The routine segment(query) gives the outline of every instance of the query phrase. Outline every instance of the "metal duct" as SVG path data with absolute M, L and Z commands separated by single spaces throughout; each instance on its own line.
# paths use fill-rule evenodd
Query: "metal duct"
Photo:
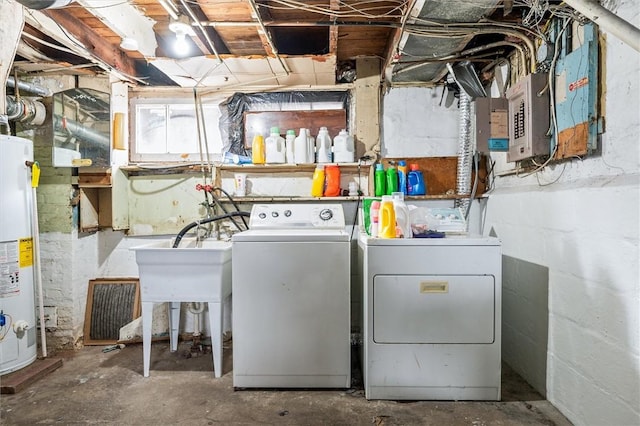
M 39 96 L 46 97 L 52 96 L 52 93 L 50 89 L 37 85 L 33 83 L 21 81 L 17 81 L 14 77 L 9 76 L 7 80 L 7 86 L 12 88 L 16 88 L 16 85 L 19 90 L 34 94 Z
M 45 9 L 60 8 L 65 6 L 69 4 L 75 0 L 15 0 L 19 3 L 28 8 L 38 10 Z
M 85 142 L 96 145 L 102 148 L 110 146 L 110 140 L 109 135 L 105 135 L 100 132 L 85 126 L 80 123 L 55 115 L 54 114 L 53 125 L 55 131 L 66 132 L 72 136 L 80 139 Z
M 460 87 L 459 126 L 459 142 L 458 153 L 457 176 L 457 195 L 466 195 L 470 194 L 471 188 L 471 162 L 472 158 L 471 135 L 471 122 L 470 118 L 471 112 L 471 99 L 464 90 Z M 465 198 L 461 199 L 457 199 L 455 205 L 461 208 L 466 212 L 468 209 L 471 201 L 470 198 Z
M 46 108 L 41 102 L 25 98 L 18 99 L 12 96 L 6 96 L 7 117 L 11 121 L 17 121 L 29 125 L 38 126 L 43 124 L 46 118 Z

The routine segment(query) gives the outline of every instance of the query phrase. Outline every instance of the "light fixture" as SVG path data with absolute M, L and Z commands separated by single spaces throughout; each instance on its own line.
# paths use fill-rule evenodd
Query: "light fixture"
M 176 40 L 174 44 L 174 49 L 177 54 L 183 56 L 189 53 L 190 44 L 186 40 L 187 35 L 191 36 L 195 36 L 195 33 L 192 28 L 187 17 L 183 15 L 184 16 L 179 16 L 177 20 L 172 20 L 169 25 L 169 29 L 176 34 Z
M 139 46 L 137 40 L 133 38 L 127 37 L 123 37 L 120 46 L 122 49 L 130 51 L 135 51 L 139 49 Z

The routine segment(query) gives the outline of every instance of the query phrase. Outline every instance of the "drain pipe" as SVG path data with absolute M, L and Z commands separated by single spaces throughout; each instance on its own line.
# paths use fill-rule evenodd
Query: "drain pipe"
M 596 24 L 603 30 L 612 34 L 626 44 L 630 46 L 637 51 L 640 51 L 640 29 L 607 9 L 594 0 L 565 0 L 564 2 Z

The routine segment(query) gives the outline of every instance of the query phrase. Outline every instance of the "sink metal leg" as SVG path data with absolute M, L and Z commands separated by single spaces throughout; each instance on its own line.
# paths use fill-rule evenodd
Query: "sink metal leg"
M 214 377 L 218 378 L 222 376 L 222 360 L 223 356 L 222 339 L 222 304 L 219 302 L 208 302 L 209 320 L 211 332 L 212 350 L 214 369 Z
M 151 349 L 152 322 L 153 310 L 153 302 L 141 302 L 142 316 L 143 340 L 143 376 L 148 378 L 149 374 Z
M 177 351 L 178 343 L 178 339 L 180 319 L 180 312 L 181 302 L 169 302 L 169 321 L 170 343 L 170 351 L 173 352 Z

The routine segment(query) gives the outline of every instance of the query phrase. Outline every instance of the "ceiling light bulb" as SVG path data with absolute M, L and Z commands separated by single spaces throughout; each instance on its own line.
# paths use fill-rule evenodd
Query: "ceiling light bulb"
M 189 43 L 186 40 L 186 34 L 182 32 L 177 32 L 176 35 L 176 40 L 174 43 L 174 50 L 176 54 L 183 56 L 187 55 L 189 53 L 190 49 Z

